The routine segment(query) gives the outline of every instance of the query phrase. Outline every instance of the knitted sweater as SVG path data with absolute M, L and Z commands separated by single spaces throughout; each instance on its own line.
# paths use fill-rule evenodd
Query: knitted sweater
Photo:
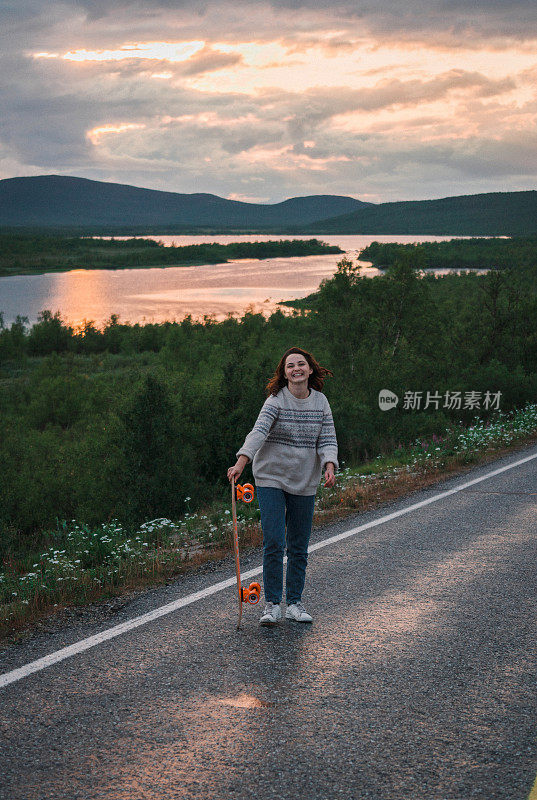
M 252 467 L 255 481 L 258 486 L 280 488 L 292 494 L 307 496 L 316 494 L 323 468 L 327 462 L 333 462 L 338 468 L 336 435 L 330 406 L 325 395 L 311 388 L 308 398 L 297 399 L 285 385 L 276 396 L 271 395 L 266 400 L 252 430 L 247 436 L 236 456 L 244 455 L 253 461 Z

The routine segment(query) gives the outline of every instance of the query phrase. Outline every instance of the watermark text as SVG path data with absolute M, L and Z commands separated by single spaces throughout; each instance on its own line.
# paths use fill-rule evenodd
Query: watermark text
M 414 391 L 406 390 L 403 395 L 401 410 L 426 410 L 430 408 L 436 410 L 442 409 L 451 410 L 499 410 L 502 391 L 493 392 L 489 391 L 446 391 L 442 393 L 435 391 Z M 386 411 L 396 407 L 399 402 L 398 396 L 390 390 L 384 389 L 379 392 L 378 401 L 380 409 Z

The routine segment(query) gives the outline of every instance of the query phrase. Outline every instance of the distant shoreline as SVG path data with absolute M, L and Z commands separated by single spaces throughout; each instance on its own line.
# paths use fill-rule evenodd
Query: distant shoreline
M 203 266 L 211 267 L 219 264 L 232 263 L 233 260 L 209 262 L 205 261 L 180 263 L 127 265 L 113 266 L 99 265 L 94 267 L 86 266 L 69 266 L 52 268 L 36 269 L 29 269 L 25 271 L 13 272 L 7 273 L 0 270 L 0 278 L 5 277 L 28 276 L 82 271 L 93 272 L 101 270 L 112 271 L 129 270 L 157 269 L 180 268 Z M 253 258 L 247 260 L 258 261 L 265 260 L 260 258 Z
M 153 239 L 135 238 L 124 240 L 81 237 L 12 235 L 0 235 L 0 277 L 36 275 L 83 270 L 87 271 L 98 270 L 141 269 L 200 266 L 228 263 L 239 260 L 260 260 L 272 258 L 295 257 L 345 253 L 340 247 L 322 242 L 317 239 L 299 240 L 282 239 L 266 241 L 194 244 L 183 246 L 165 246 Z

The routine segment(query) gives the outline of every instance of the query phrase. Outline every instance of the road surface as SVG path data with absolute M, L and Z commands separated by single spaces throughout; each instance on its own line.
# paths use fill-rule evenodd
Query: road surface
M 110 607 L 109 612 L 83 613 L 66 625 L 39 632 L 0 653 L 0 670 L 7 683 L 0 690 L 0 800 L 193 800 L 268 799 L 353 800 L 527 800 L 537 772 L 536 673 L 537 457 L 534 445 L 371 512 L 315 530 L 311 544 L 337 539 L 311 553 L 304 602 L 315 618 L 312 626 L 286 621 L 271 629 L 257 625 L 260 608 L 245 607 L 242 630 L 237 632 L 234 588 L 214 589 L 216 584 L 234 576 L 231 560 Z M 190 598 L 186 605 L 62 659 L 43 667 L 40 659 L 182 598 Z M 243 558 L 243 569 L 255 569 L 261 562 L 259 550 Z M 509 469 L 473 483 L 506 465 Z M 35 672 L 23 669 L 38 660 Z M 359 527 L 351 536 L 336 537 Z

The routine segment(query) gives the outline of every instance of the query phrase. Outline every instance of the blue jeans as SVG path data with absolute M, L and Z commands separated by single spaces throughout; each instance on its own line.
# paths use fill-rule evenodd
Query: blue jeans
M 312 525 L 315 495 L 309 496 L 294 495 L 278 488 L 256 486 L 257 495 L 261 513 L 261 521 L 263 533 L 263 577 L 265 598 L 266 602 L 281 603 L 283 591 L 283 561 L 285 546 L 287 544 L 286 596 L 287 604 L 295 603 L 301 600 L 305 579 L 308 556 L 307 552 Z

